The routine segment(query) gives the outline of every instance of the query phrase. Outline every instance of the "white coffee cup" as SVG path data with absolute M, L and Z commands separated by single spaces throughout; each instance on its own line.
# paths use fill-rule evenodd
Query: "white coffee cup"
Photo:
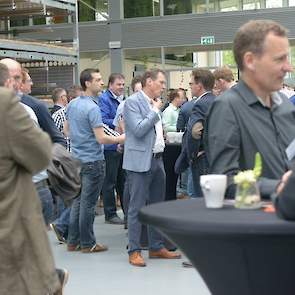
M 200 182 L 204 197 L 206 206 L 208 208 L 219 208 L 223 207 L 224 196 L 226 188 L 227 181 L 227 177 L 226 175 L 218 174 L 210 174 L 208 175 L 201 175 L 200 180 Z

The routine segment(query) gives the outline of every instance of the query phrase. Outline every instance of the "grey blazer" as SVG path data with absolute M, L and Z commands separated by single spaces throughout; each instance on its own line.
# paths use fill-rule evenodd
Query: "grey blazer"
M 149 170 L 151 166 L 152 152 L 156 137 L 155 128 L 154 129 L 156 122 L 160 119 L 158 114 L 150 108 L 148 101 L 141 92 L 137 92 L 128 98 L 124 106 L 123 114 L 125 125 L 125 134 L 126 136 L 124 148 L 123 164 L 123 168 L 130 171 L 139 172 L 145 172 Z

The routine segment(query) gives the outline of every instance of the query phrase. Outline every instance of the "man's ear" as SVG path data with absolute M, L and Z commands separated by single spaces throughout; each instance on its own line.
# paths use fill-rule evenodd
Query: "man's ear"
M 150 85 L 152 81 L 152 79 L 151 78 L 147 78 L 146 81 L 146 85 Z
M 85 81 L 85 85 L 87 89 L 88 88 L 90 83 L 89 81 Z
M 250 51 L 249 53 L 249 51 L 245 53 L 243 59 L 244 66 L 245 68 L 251 70 L 249 71 L 254 71 L 255 69 L 255 56 L 252 51 L 251 53 Z

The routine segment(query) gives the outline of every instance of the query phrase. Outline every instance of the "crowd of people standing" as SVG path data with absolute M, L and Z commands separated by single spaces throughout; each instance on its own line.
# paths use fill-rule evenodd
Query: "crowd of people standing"
M 44 104 L 30 95 L 33 82 L 28 71 L 15 60 L 7 59 L 0 60 L 1 112 L 2 129 L 0 135 L 7 144 L 1 146 L 0 190 L 4 197 L 0 202 L 1 222 L 0 240 L 2 245 L 0 255 L 2 263 L 0 268 L 5 277 L 0 279 L 1 286 L 15 294 L 61 294 L 68 275 L 66 270 L 55 268 L 44 225 L 51 228 L 60 242 L 66 244 L 67 251 L 91 254 L 109 250 L 105 244 L 97 242 L 94 228 L 95 210 L 100 194 L 103 201 L 105 223 L 124 226 L 128 231 L 128 261 L 132 266 L 145 267 L 146 262 L 141 254 L 142 249 L 141 236 L 147 234 L 149 259 L 179 259 L 182 255 L 173 247 L 168 247 L 162 235 L 151 226 L 145 233 L 138 218 L 139 209 L 148 204 L 177 199 L 177 186 L 185 184 L 188 196 L 201 198 L 200 175 L 211 173 L 228 175 L 227 196 L 233 198 L 235 191 L 233 177 L 239 170 L 253 169 L 256 152 L 260 152 L 263 167 L 259 185 L 262 198 L 268 198 L 275 193 L 274 197 L 278 210 L 286 210 L 285 199 L 291 208 L 294 201 L 286 197 L 285 184 L 292 181 L 291 160 L 285 153 L 295 137 L 295 109 L 291 101 L 281 91 L 285 75 L 293 70 L 288 60 L 289 46 L 286 29 L 273 21 L 249 21 L 239 29 L 234 40 L 234 55 L 241 77 L 237 83 L 232 72 L 227 66 L 212 71 L 198 67 L 192 71 L 189 85 L 191 89 L 192 99 L 188 101 L 184 88 L 170 89 L 166 106 L 162 96 L 166 89 L 166 75 L 162 69 L 150 69 L 132 80 L 133 94 L 124 99 L 125 76 L 120 73 L 112 73 L 109 78 L 106 91 L 100 70 L 89 68 L 80 73 L 80 86 L 73 86 L 69 89 L 57 88 L 52 92 L 53 106 L 50 112 Z M 51 143 L 63 145 L 81 164 L 81 189 L 69 207 L 49 184 L 46 168 L 51 156 Z M 116 195 L 120 200 L 124 218 L 120 217 L 117 211 Z M 182 134 L 182 141 L 177 143 L 171 140 L 173 133 Z

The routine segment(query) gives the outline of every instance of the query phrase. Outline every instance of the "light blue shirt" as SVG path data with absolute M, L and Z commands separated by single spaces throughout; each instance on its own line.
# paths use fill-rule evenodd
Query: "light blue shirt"
M 119 120 L 121 116 L 122 118 L 124 107 L 124 105 L 126 101 L 125 100 L 121 102 L 117 109 L 115 117 L 113 121 L 113 125 L 116 127 L 118 127 L 119 123 Z
M 93 128 L 102 127 L 103 125 L 100 109 L 98 105 L 94 100 L 94 98 L 86 96 L 81 96 L 73 100 L 68 104 L 66 112 L 66 118 L 68 122 L 69 128 L 69 135 L 71 142 L 72 152 L 73 156 L 77 158 L 84 163 L 97 161 L 98 160 L 104 160 L 103 145 L 99 144 L 96 139 Z

